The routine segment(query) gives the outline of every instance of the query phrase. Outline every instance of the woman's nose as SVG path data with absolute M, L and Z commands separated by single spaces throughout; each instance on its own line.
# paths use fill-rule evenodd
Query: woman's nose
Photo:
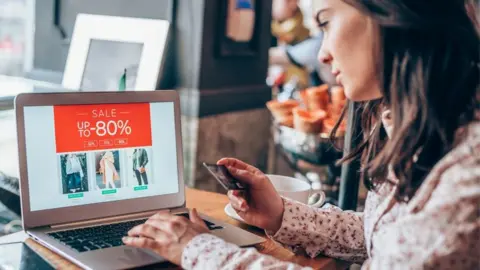
M 330 64 L 332 60 L 332 59 L 331 55 L 327 53 L 321 49 L 318 54 L 318 59 L 321 63 L 326 64 Z

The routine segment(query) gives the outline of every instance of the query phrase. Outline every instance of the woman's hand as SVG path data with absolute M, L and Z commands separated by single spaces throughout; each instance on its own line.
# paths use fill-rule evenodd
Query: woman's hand
M 144 224 L 136 226 L 128 232 L 128 237 L 123 237 L 123 242 L 127 245 L 135 247 L 151 249 L 166 259 L 175 264 L 180 265 L 183 251 L 187 244 L 197 235 L 210 232 L 208 228 L 195 209 L 190 211 L 190 221 L 184 217 L 173 215 L 168 212 L 159 212 L 147 220 Z
M 263 229 L 276 232 L 280 227 L 282 222 L 284 207 L 282 199 L 273 186 L 267 176 L 258 169 L 239 160 L 230 158 L 224 158 L 217 162 L 217 164 L 226 166 L 231 175 L 247 186 L 247 192 L 237 191 L 229 191 L 228 196 L 233 207 L 236 211 L 248 224 L 256 226 Z

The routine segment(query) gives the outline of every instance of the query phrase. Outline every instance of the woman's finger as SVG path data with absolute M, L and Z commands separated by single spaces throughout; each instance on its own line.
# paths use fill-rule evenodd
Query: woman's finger
M 152 249 L 154 250 L 159 248 L 160 244 L 154 240 L 150 239 L 151 238 L 139 237 L 131 237 L 127 236 L 122 238 L 123 243 L 129 246 L 135 247 L 139 248 Z
M 239 169 L 232 167 L 227 167 L 228 170 L 232 176 L 240 181 L 245 183 L 250 184 L 253 182 L 253 178 L 256 176 L 254 174 L 246 170 Z
M 231 202 L 239 205 L 248 205 L 247 201 L 244 197 L 240 196 L 236 196 L 231 193 L 227 193 L 227 196 L 230 201 Z
M 232 194 L 231 195 L 242 198 L 246 198 L 246 192 L 243 190 L 230 190 L 227 192 Z
M 250 186 L 254 185 L 257 179 L 257 177 L 255 174 L 248 171 L 247 170 L 237 169 L 233 167 L 227 167 L 227 168 L 229 172 L 233 177 L 241 182 L 246 184 Z
M 233 196 L 237 197 L 244 198 L 245 192 L 240 190 L 229 190 L 227 193 L 228 196 Z
M 245 198 L 243 194 L 236 192 L 236 190 L 229 190 L 227 193 L 227 197 L 233 200 L 245 200 Z
M 188 224 L 184 224 L 189 221 L 185 218 L 180 216 L 173 216 L 166 220 L 155 219 L 151 219 L 147 220 L 146 224 L 152 226 L 156 229 L 161 231 L 176 241 L 180 240 L 179 239 L 185 232 L 187 230 Z
M 160 211 L 155 214 L 148 219 L 156 219 L 165 220 L 171 217 L 172 216 L 173 216 L 170 212 L 170 210 L 164 210 Z
M 256 224 L 251 224 L 247 222 L 250 222 L 252 213 L 249 211 L 244 211 L 237 209 L 234 207 L 233 207 L 236 213 L 244 220 L 249 224 L 251 225 L 255 225 L 256 227 Z
M 239 169 L 248 171 L 254 174 L 258 172 L 259 170 L 256 168 L 240 160 L 233 158 L 223 158 L 217 162 L 217 165 L 223 165 L 227 167 L 233 167 Z
M 229 167 L 235 167 L 239 169 L 243 169 L 246 170 L 248 166 L 249 165 L 237 159 L 233 158 L 221 158 L 217 163 L 217 165 L 223 165 Z
M 128 236 L 134 237 L 138 237 L 139 236 L 154 239 L 156 239 L 156 237 L 158 233 L 158 229 L 157 229 L 149 224 L 142 224 L 137 226 L 136 226 L 133 228 L 128 232 Z
M 207 226 L 203 220 L 199 215 L 196 209 L 194 208 L 190 210 L 190 221 L 195 224 L 199 225 L 208 230 L 208 228 Z
M 246 192 L 242 190 L 230 190 L 227 192 L 227 196 L 230 196 L 240 198 L 246 199 Z
M 233 209 L 237 212 L 246 212 L 250 209 L 249 208 L 248 206 L 244 206 L 237 204 L 231 204 Z
M 240 211 L 247 211 L 249 207 L 247 202 L 244 198 L 235 196 L 231 193 L 227 193 L 227 195 L 231 203 L 232 207 Z
M 147 220 L 145 224 L 147 224 L 155 228 L 155 229 L 163 231 L 168 233 L 172 233 L 177 229 L 175 228 L 180 227 L 181 219 L 184 217 L 173 216 L 173 217 L 166 219 L 151 219 Z

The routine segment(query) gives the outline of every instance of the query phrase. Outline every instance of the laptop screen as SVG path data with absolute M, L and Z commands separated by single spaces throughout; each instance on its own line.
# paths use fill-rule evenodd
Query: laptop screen
M 24 108 L 26 150 L 30 205 L 31 211 L 35 211 L 130 199 L 176 193 L 179 192 L 177 155 L 176 148 L 174 102 L 159 102 L 153 103 L 106 104 L 85 105 L 29 106 Z

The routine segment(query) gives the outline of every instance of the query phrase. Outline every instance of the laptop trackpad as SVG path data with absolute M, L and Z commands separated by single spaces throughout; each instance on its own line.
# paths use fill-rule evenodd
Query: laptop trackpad
M 109 249 L 97 250 L 93 252 L 89 252 L 85 254 L 87 258 L 84 258 L 83 261 L 87 264 L 89 268 L 94 269 L 120 269 L 133 268 L 163 262 L 166 260 L 152 251 L 143 249 L 139 249 L 130 247 L 123 246 L 121 247 L 111 248 Z
M 152 251 L 141 249 L 136 248 L 124 247 L 123 250 L 123 254 L 117 256 L 117 260 L 118 260 L 123 263 L 127 264 L 131 264 L 138 265 L 138 262 L 143 262 L 150 261 L 157 262 L 160 260 L 164 260 L 163 258 L 158 255 L 157 255 Z

